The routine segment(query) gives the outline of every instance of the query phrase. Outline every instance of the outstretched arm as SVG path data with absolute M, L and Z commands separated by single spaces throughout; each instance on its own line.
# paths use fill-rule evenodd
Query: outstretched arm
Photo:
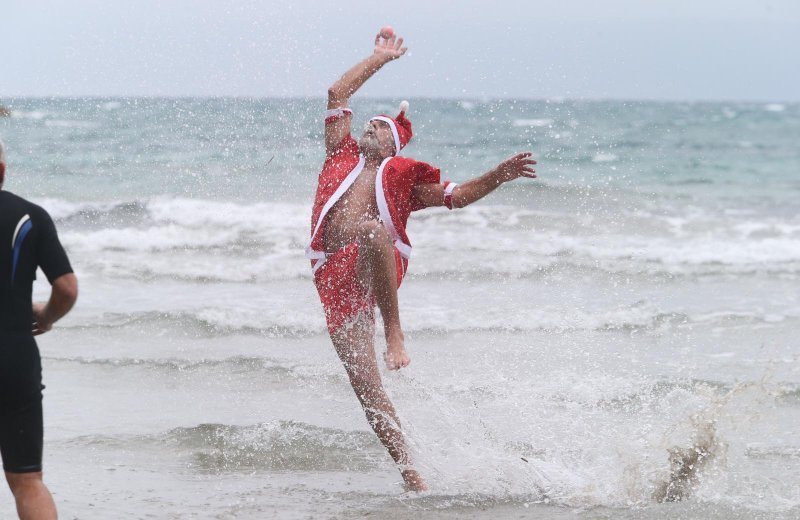
M 523 152 L 510 157 L 488 172 L 481 176 L 470 180 L 456 186 L 452 193 L 452 207 L 459 208 L 467 206 L 489 194 L 502 184 L 521 177 L 536 178 L 534 166 L 537 162 L 531 158 L 532 152 Z M 441 184 L 424 184 L 414 188 L 414 196 L 427 207 L 444 205 L 445 186 Z
M 382 38 L 379 33 L 375 39 L 375 46 L 373 54 L 358 63 L 351 68 L 337 81 L 328 90 L 328 110 L 339 109 L 347 107 L 349 98 L 371 77 L 387 63 L 402 56 L 408 50 L 403 45 L 403 39 L 394 37 L 388 38 Z M 325 134 L 326 148 L 329 154 L 336 150 L 336 146 L 351 132 L 351 117 L 339 117 L 327 125 Z

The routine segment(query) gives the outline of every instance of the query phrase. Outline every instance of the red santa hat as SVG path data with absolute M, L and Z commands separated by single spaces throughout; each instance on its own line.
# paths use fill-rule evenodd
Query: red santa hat
M 373 117 L 370 121 L 378 120 L 387 123 L 391 129 L 394 138 L 395 148 L 395 155 L 399 154 L 400 150 L 408 144 L 413 135 L 411 122 L 407 119 L 405 114 L 409 107 L 409 102 L 404 100 L 400 103 L 399 112 L 395 119 L 383 114 Z

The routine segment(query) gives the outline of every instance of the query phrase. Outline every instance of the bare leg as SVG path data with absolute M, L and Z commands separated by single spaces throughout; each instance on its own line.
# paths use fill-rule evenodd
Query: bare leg
M 5 476 L 9 486 L 15 498 L 18 515 L 21 520 L 55 520 L 57 516 L 55 504 L 49 491 L 43 482 L 41 472 L 21 473 L 10 473 L 6 472 Z
M 397 277 L 394 247 L 383 225 L 375 221 L 361 223 L 357 236 L 358 250 L 358 275 L 360 282 L 374 294 L 379 309 L 383 318 L 387 348 L 385 359 L 388 369 L 393 370 L 402 368 L 410 364 L 410 359 L 404 347 L 404 337 L 400 323 L 397 293 Z
M 331 336 L 335 349 L 347 372 L 352 387 L 364 410 L 369 423 L 399 468 L 407 487 L 414 491 L 425 491 L 427 486 L 416 470 L 412 468 L 404 434 L 395 410 L 382 385 L 374 349 L 374 324 L 371 319 L 361 316 L 351 325 L 345 326 Z

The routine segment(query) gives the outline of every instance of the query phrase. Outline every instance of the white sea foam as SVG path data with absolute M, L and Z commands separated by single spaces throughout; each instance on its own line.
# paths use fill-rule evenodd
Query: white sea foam
M 540 118 L 538 119 L 515 119 L 513 122 L 513 126 L 518 127 L 548 127 L 553 124 L 553 120 L 545 118 Z
M 800 274 L 800 222 L 774 219 L 746 220 L 710 216 L 706 213 L 688 211 L 680 216 L 652 214 L 638 210 L 629 213 L 620 221 L 554 212 L 525 210 L 501 205 L 462 209 L 456 214 L 438 210 L 412 216 L 409 233 L 415 247 L 410 270 L 411 275 L 432 275 L 457 272 L 521 276 L 559 265 L 622 272 L 710 273 L 719 272 L 740 273 L 767 269 Z M 206 278 L 234 281 L 263 280 L 311 276 L 303 253 L 310 232 L 309 208 L 304 205 L 277 203 L 244 204 L 186 199 L 154 199 L 133 206 L 143 208 L 144 215 L 119 227 L 66 228 L 61 235 L 71 252 L 85 257 L 85 263 L 109 273 L 142 277 L 165 276 L 200 280 Z M 113 203 L 89 204 L 47 200 L 41 202 L 58 221 L 82 214 L 110 213 L 127 211 L 127 206 Z M 119 220 L 119 215 L 110 220 L 111 224 Z
M 37 110 L 28 111 L 18 110 L 12 110 L 12 118 L 28 119 L 37 120 L 41 120 L 51 116 L 56 115 L 45 111 Z
M 592 162 L 596 163 L 600 163 L 613 162 L 617 160 L 618 156 L 614 154 L 610 153 L 598 153 L 592 158 Z
M 49 119 L 45 121 L 45 126 L 51 127 L 64 128 L 99 128 L 100 126 L 99 122 L 89 121 L 72 120 L 54 119 Z
M 777 103 L 771 103 L 764 106 L 764 110 L 770 112 L 782 112 L 786 109 L 785 105 Z
M 58 220 L 65 219 L 82 211 L 93 209 L 100 211 L 106 211 L 118 205 L 117 203 L 78 203 L 56 198 L 44 198 L 42 199 L 36 199 L 35 202 L 45 208 L 54 220 Z
M 423 304 L 418 292 L 426 290 L 416 283 L 416 288 L 402 291 L 403 329 L 409 333 L 431 334 L 478 333 L 509 333 L 520 334 L 541 333 L 555 336 L 563 333 L 590 332 L 614 332 L 661 334 L 679 327 L 700 326 L 708 330 L 721 326 L 740 326 L 753 328 L 763 324 L 774 325 L 790 321 L 795 324 L 800 316 L 797 309 L 778 315 L 766 313 L 729 310 L 700 313 L 690 316 L 664 312 L 652 303 L 616 305 L 612 308 L 588 301 L 579 307 L 565 308 L 562 303 L 532 307 L 510 306 L 502 291 L 486 292 L 484 299 L 453 302 L 441 301 L 441 294 L 436 294 L 436 303 Z M 252 334 L 279 337 L 326 336 L 326 327 L 321 305 L 316 299 L 310 282 L 298 281 L 293 285 L 280 285 L 286 293 L 258 295 L 258 291 L 231 294 L 219 292 L 214 301 L 185 298 L 183 304 L 179 301 L 167 302 L 166 295 L 150 307 L 155 309 L 180 303 L 183 311 L 155 310 L 131 312 L 109 316 L 105 309 L 99 310 L 100 314 L 88 312 L 72 318 L 65 328 L 100 329 L 131 327 L 135 329 L 171 330 L 178 334 L 192 333 L 199 327 L 216 335 Z M 154 288 L 151 292 L 155 298 L 160 296 Z

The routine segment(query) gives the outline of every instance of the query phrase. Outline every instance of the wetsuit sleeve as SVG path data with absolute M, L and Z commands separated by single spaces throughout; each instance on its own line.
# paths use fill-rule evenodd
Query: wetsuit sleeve
M 416 171 L 415 186 L 427 184 L 439 184 L 441 175 L 440 169 L 434 167 L 429 164 L 422 162 L 417 162 L 414 166 Z M 411 211 L 418 211 L 427 207 L 423 202 L 418 199 L 412 194 L 411 201 Z
M 36 251 L 36 260 L 38 265 L 42 270 L 51 284 L 62 275 L 73 272 L 72 268 L 66 253 L 60 241 L 54 224 L 50 216 L 45 210 L 40 210 L 37 215 L 38 224 L 39 230 Z

